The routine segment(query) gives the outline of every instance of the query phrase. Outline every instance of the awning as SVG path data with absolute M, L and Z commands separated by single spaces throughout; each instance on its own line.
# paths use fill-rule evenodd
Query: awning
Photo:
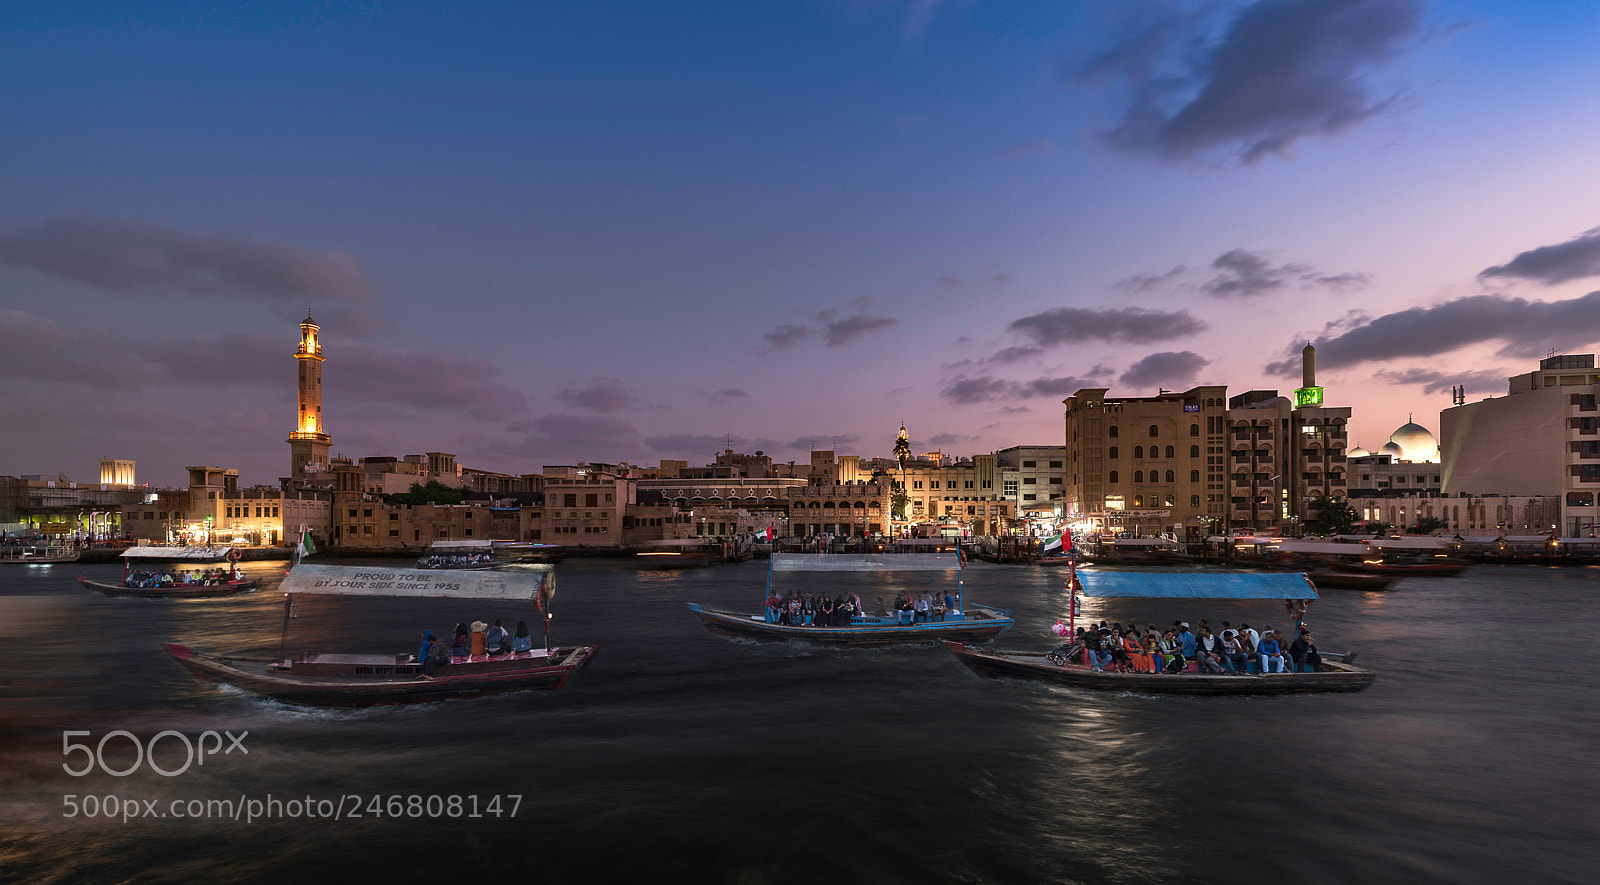
M 1086 596 L 1098 598 L 1166 598 L 1242 599 L 1315 599 L 1319 596 L 1304 575 L 1294 572 L 1152 572 L 1104 571 L 1085 569 L 1077 571 Z
M 429 551 L 468 551 L 487 552 L 493 549 L 495 541 L 485 539 L 483 540 L 452 540 L 436 541 L 429 545 Z
M 532 600 L 543 583 L 553 582 L 553 570 L 548 567 L 521 567 L 514 570 L 428 570 L 301 564 L 292 568 L 279 587 L 283 592 L 318 595 L 410 597 L 415 598 L 484 598 L 514 600 Z
M 947 571 L 962 568 L 956 553 L 856 554 L 823 554 L 781 553 L 772 555 L 771 562 L 772 570 L 779 572 L 802 571 L 863 572 L 919 570 L 923 571 Z
M 155 546 L 134 546 L 126 549 L 122 555 L 123 558 L 144 558 L 191 561 L 219 561 L 225 559 L 234 547 L 207 547 L 193 546 L 177 547 Z

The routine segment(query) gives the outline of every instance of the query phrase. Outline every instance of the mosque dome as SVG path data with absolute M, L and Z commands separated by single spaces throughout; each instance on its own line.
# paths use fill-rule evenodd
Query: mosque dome
M 1437 462 L 1439 453 L 1437 440 L 1433 433 L 1422 426 L 1409 421 L 1390 436 L 1390 443 L 1398 446 L 1401 453 L 1399 457 L 1412 462 Z
M 1392 440 L 1390 440 L 1383 445 L 1376 453 L 1381 454 L 1391 455 L 1394 460 L 1401 460 L 1403 451 L 1400 445 Z
M 1371 453 L 1358 445 L 1347 452 L 1346 458 L 1357 458 L 1369 456 Z

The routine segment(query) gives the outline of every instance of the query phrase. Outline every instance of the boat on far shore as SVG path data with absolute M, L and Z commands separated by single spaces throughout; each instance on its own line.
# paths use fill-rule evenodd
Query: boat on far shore
M 1387 590 L 1397 576 L 1385 574 L 1376 574 L 1336 569 L 1323 569 L 1304 573 L 1306 578 L 1319 589 L 1346 589 L 1373 592 Z
M 76 547 L 63 544 L 50 544 L 28 543 L 26 544 L 9 544 L 0 546 L 0 564 L 43 565 L 76 562 L 80 556 L 80 550 Z
M 201 599 L 225 597 L 259 590 L 260 580 L 243 576 L 236 567 L 242 556 L 236 547 L 151 547 L 137 546 L 128 548 L 122 554 L 124 566 L 123 577 L 116 583 L 96 581 L 81 575 L 75 576 L 84 588 L 110 596 L 175 599 Z M 175 568 L 164 572 L 133 572 L 130 565 L 137 560 L 198 563 L 227 563 L 226 568 L 218 567 L 199 570 Z

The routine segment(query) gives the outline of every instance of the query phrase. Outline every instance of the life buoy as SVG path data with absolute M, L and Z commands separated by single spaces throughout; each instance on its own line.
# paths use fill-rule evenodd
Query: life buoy
M 233 563 L 238 563 L 242 558 L 241 552 L 236 548 L 232 548 L 227 555 L 228 560 Z

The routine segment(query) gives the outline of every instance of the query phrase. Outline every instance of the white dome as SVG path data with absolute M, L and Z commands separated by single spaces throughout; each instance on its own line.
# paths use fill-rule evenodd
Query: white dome
M 1436 462 L 1438 458 L 1438 443 L 1434 435 L 1424 427 L 1415 423 L 1409 422 L 1396 430 L 1390 437 L 1390 443 L 1398 446 L 1401 453 L 1399 457 L 1412 462 Z
M 1369 456 L 1371 453 L 1358 445 L 1347 453 L 1347 458 L 1357 458 Z
M 1400 445 L 1392 440 L 1389 440 L 1378 450 L 1378 454 L 1387 454 L 1393 456 L 1394 460 L 1399 460 L 1402 456 L 1402 450 Z

